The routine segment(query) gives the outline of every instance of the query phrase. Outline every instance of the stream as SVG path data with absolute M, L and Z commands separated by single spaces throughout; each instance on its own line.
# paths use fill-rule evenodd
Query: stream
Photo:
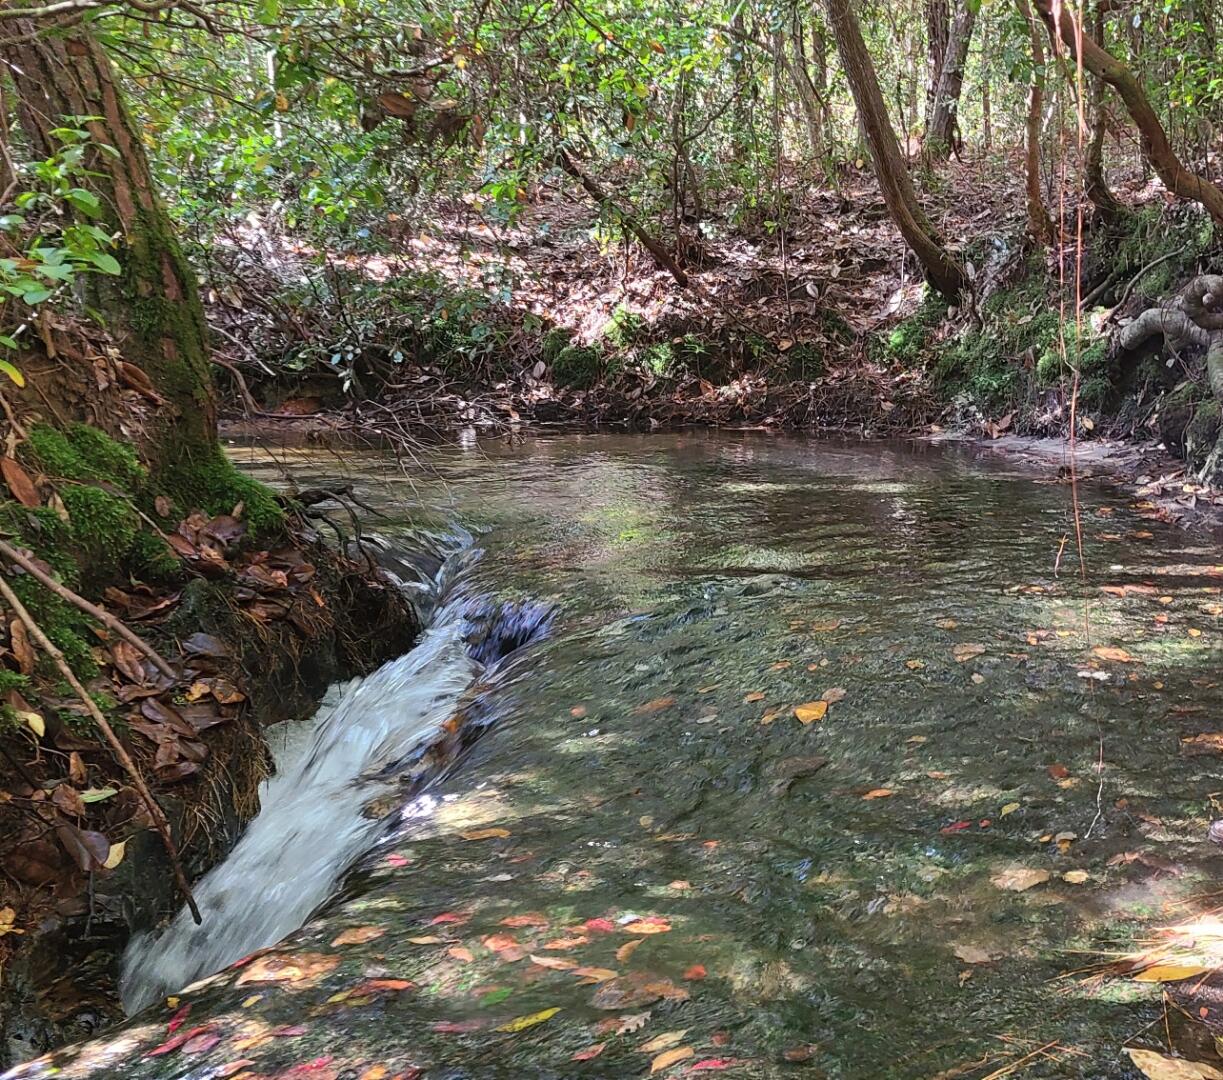
M 1206 837 L 1223 795 L 1217 742 L 1188 740 L 1223 729 L 1223 558 L 1216 537 L 1177 531 L 1110 486 L 1079 483 L 1080 565 L 1072 491 L 1054 472 L 966 447 L 832 442 L 754 433 L 573 436 L 465 444 L 403 464 L 376 453 L 234 448 L 235 461 L 268 482 L 348 483 L 374 511 L 365 526 L 413 551 L 422 536 L 456 537 L 412 583 L 433 614 L 424 641 L 409 655 L 334 694 L 264 791 L 264 809 L 229 858 L 197 887 L 205 925 L 179 917 L 162 936 L 133 943 L 126 961 L 125 999 L 143 1012 L 97 1040 L 15 1069 L 9 1076 L 323 1080 L 688 1076 L 875 1078 L 1141 1077 L 1122 1047 L 1162 1045 L 1162 986 L 1100 972 L 1162 927 L 1215 907 L 1223 855 Z M 418 740 L 464 725 L 461 755 L 423 774 Z

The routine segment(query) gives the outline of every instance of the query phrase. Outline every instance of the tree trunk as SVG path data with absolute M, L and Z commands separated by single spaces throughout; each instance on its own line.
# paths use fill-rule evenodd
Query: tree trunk
M 927 131 L 932 120 L 939 78 L 945 62 L 950 26 L 950 12 L 947 0 L 925 0 L 924 7 L 927 37 L 927 73 L 925 112 L 924 117 Z
M 1051 245 L 1055 238 L 1054 226 L 1046 208 L 1042 192 L 1041 135 L 1045 79 L 1045 54 L 1041 28 L 1031 11 L 1028 0 L 1016 0 L 1017 9 L 1029 28 L 1032 67 L 1027 104 L 1025 143 L 1025 183 L 1028 230 L 1033 240 L 1043 246 Z
M 942 66 L 934 89 L 932 107 L 926 132 L 925 151 L 937 160 L 947 160 L 957 140 L 957 115 L 968 51 L 976 19 L 976 5 L 968 0 L 962 0 L 951 25 Z
M 1174 151 L 1154 109 L 1141 85 L 1129 68 L 1102 48 L 1077 26 L 1073 11 L 1066 3 L 1056 4 L 1057 17 L 1053 16 L 1056 0 L 1035 0 L 1036 6 L 1052 32 L 1057 35 L 1075 61 L 1078 39 L 1082 41 L 1082 59 L 1085 69 L 1114 88 L 1125 104 L 1138 130 L 1143 152 L 1168 190 L 1179 197 L 1196 201 L 1204 207 L 1217 224 L 1223 224 L 1223 192 L 1211 182 L 1188 169 Z
M 801 20 L 796 13 L 792 25 L 790 39 L 794 60 L 786 60 L 783 52 L 783 63 L 793 83 L 803 110 L 812 155 L 818 161 L 824 157 L 824 107 L 810 73 L 803 45 L 804 35 Z
M 183 254 L 166 211 L 155 195 L 151 171 L 138 133 L 118 92 L 109 60 L 84 24 L 40 34 L 28 19 L 6 23 L 10 35 L 0 43 L 0 53 L 13 79 L 20 123 L 36 154 L 50 155 L 59 148 L 52 129 L 83 124 L 95 144 L 113 148 L 113 152 L 91 152 L 92 184 L 102 203 L 101 225 L 120 235 L 122 276 L 87 275 L 91 304 L 100 311 L 124 361 L 143 370 L 165 404 L 155 411 L 146 446 L 154 471 L 177 470 L 214 457 L 217 452 L 215 400 L 208 356 L 207 328 L 194 274 Z M 66 117 L 91 117 L 74 121 Z
M 1111 191 L 1107 183 L 1103 160 L 1103 150 L 1106 131 L 1106 115 L 1104 103 L 1106 84 L 1100 76 L 1091 76 L 1088 103 L 1090 119 L 1090 134 L 1084 166 L 1084 191 L 1105 222 L 1116 221 L 1124 212 L 1124 208 Z M 1098 43 L 1104 42 L 1104 11 L 1097 7 L 1093 22 L 1093 32 Z
M 874 166 L 889 213 L 905 240 L 917 256 L 932 287 L 950 300 L 956 299 L 968 284 L 964 269 L 949 254 L 920 207 L 912 181 L 903 161 L 886 109 L 873 64 L 850 0 L 827 0 L 831 27 L 865 135 L 869 144 Z

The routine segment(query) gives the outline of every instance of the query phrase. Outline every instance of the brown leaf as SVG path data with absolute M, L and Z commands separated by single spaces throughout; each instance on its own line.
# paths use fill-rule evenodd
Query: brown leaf
M 164 495 L 157 495 L 154 500 L 154 507 L 157 514 L 164 519 L 168 519 L 172 513 L 173 507 L 169 498 Z
M 303 953 L 295 955 L 285 955 L 273 953 L 257 957 L 245 966 L 235 985 L 239 986 L 251 984 L 276 983 L 286 983 L 294 985 L 305 985 L 316 981 L 339 965 L 341 957 L 310 953 Z
M 531 954 L 529 958 L 532 962 L 542 967 L 553 970 L 568 971 L 575 970 L 578 966 L 576 961 L 558 957 L 550 957 Z
M 1133 663 L 1138 660 L 1124 648 L 1109 646 L 1097 646 L 1092 649 L 1093 655 L 1105 660 L 1123 663 Z
M 69 783 L 59 783 L 53 791 L 51 800 L 54 805 L 65 814 L 72 817 L 83 817 L 86 811 L 79 792 Z
M 629 941 L 622 945 L 616 950 L 615 955 L 616 959 L 621 962 L 627 961 L 632 954 L 643 942 L 645 938 L 638 938 Z
M 954 659 L 958 662 L 962 663 L 974 658 L 985 653 L 986 649 L 984 645 L 969 643 L 961 643 L 953 647 L 952 654 Z
M 340 933 L 330 944 L 334 947 L 348 945 L 363 944 L 381 937 L 385 932 L 382 927 L 372 926 L 367 926 L 350 928 Z
M 83 872 L 91 872 L 102 868 L 109 854 L 110 842 L 102 833 L 79 829 L 65 822 L 56 827 L 56 835 L 63 847 L 74 860 Z
M 18 663 L 21 674 L 28 675 L 33 673 L 36 658 L 25 626 L 19 619 L 13 619 L 9 626 L 10 647 Z
M 133 646 L 123 639 L 115 639 L 110 645 L 108 650 L 115 667 L 131 682 L 140 684 L 145 682 L 145 674 L 142 659 L 142 654 Z
M 24 468 L 14 459 L 10 457 L 2 457 L 0 461 L 0 471 L 14 498 L 23 505 L 30 508 L 40 507 L 41 502 L 34 484 L 31 478 Z
M 583 1049 L 576 1051 L 572 1056 L 571 1060 L 576 1061 L 584 1061 L 591 1060 L 599 1056 L 607 1046 L 607 1042 L 601 1042 L 589 1046 Z

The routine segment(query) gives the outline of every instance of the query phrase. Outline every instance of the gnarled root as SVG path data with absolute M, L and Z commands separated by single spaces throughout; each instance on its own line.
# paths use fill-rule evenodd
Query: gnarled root
M 1166 307 L 1148 309 L 1119 331 L 1119 344 L 1125 351 L 1136 349 L 1152 337 L 1162 335 L 1168 348 L 1175 352 L 1192 349 L 1205 351 L 1207 373 L 1211 390 L 1217 401 L 1223 402 L 1223 275 L 1199 275 L 1184 288 L 1179 296 Z

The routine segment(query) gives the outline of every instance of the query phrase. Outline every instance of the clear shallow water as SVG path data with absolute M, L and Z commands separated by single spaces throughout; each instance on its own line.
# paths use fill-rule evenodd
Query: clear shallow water
M 1159 1045 L 1159 987 L 1073 976 L 1161 926 L 1208 907 L 1223 860 L 1204 838 L 1220 784 L 1218 757 L 1185 755 L 1181 739 L 1223 727 L 1219 611 L 1223 556 L 1217 544 L 1143 518 L 1121 492 L 1081 486 L 1085 574 L 1079 575 L 1069 490 L 1049 475 L 963 450 L 839 444 L 750 435 L 573 436 L 439 453 L 408 476 L 383 457 L 276 452 L 304 485 L 342 478 L 387 516 L 381 531 L 459 521 L 486 528 L 476 582 L 499 597 L 553 600 L 562 608 L 554 633 L 485 693 L 481 706 L 500 720 L 453 773 L 398 820 L 397 832 L 332 907 L 286 944 L 283 955 L 335 955 L 338 965 L 244 1007 L 252 988 L 235 973 L 193 994 L 193 1020 L 213 1018 L 226 1043 L 253 1024 L 306 1025 L 301 1035 L 246 1052 L 270 1075 L 318 1055 L 353 1067 L 423 1068 L 428 1076 L 630 1076 L 649 1070 L 648 1040 L 674 1030 L 693 1051 L 669 1076 L 709 1061 L 734 1076 L 984 1077 L 1026 1058 L 1019 1076 L 1135 1077 L 1122 1045 Z M 59 1062 L 69 1075 L 193 1076 L 205 1063 L 171 1055 L 131 1065 L 133 1044 L 164 1038 L 164 1020 L 148 1014 L 116 1039 Z M 682 990 L 608 1009 L 599 987 L 529 958 L 548 956 Z M 372 975 L 411 981 L 399 995 L 333 999 Z M 994 883 L 1014 869 L 1048 872 L 1049 880 L 1019 894 Z M 520 1033 L 498 1031 L 508 1020 L 557 1007 L 561 1012 Z M 335 946 L 345 927 L 383 931 L 367 945 Z M 237 459 L 271 480 L 277 467 L 263 455 L 239 449 Z M 639 1031 L 607 1032 L 599 1022 L 645 1012 Z M 792 710 L 831 697 L 824 718 L 803 725 Z M 602 1041 L 599 1056 L 575 1062 L 572 1055 Z

